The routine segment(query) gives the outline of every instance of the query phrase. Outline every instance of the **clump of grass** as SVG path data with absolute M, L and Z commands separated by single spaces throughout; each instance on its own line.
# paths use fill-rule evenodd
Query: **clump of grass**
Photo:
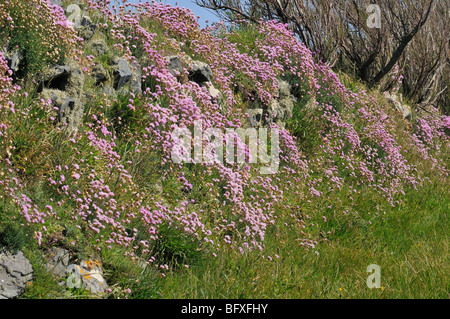
M 158 237 L 152 249 L 155 259 L 158 264 L 167 264 L 173 267 L 178 267 L 196 262 L 202 257 L 201 247 L 199 241 L 194 237 L 179 231 L 176 226 L 163 223 L 159 228 Z

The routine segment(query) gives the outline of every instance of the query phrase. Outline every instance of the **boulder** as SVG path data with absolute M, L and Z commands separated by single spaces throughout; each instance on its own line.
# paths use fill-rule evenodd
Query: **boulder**
M 291 117 L 293 113 L 293 109 L 296 99 L 291 93 L 291 87 L 289 83 L 283 80 L 278 80 L 278 98 L 271 101 L 267 110 L 268 118 L 282 127 L 284 127 L 286 121 Z
M 26 283 L 32 280 L 33 276 L 33 271 L 32 266 L 28 259 L 24 256 L 22 251 L 19 251 L 14 254 L 7 252 L 0 253 L 0 299 L 6 299 L 15 298 L 22 294 L 24 291 Z
M 205 87 L 212 97 L 216 99 L 220 97 L 221 93 L 218 89 L 216 89 L 212 83 L 208 81 L 209 82 L 203 82 L 199 84 L 200 86 Z
M 70 288 L 83 288 L 88 290 L 95 294 L 103 294 L 108 287 L 106 281 L 103 277 L 103 272 L 101 268 L 100 263 L 96 260 L 90 260 L 86 261 L 82 261 L 79 265 L 75 264 L 70 264 L 67 268 L 67 273 L 70 274 L 67 280 L 67 286 Z
M 66 115 L 66 108 L 73 109 L 74 107 L 74 99 L 69 97 L 67 93 L 59 90 L 53 89 L 43 89 L 41 96 L 45 101 L 51 100 L 53 107 L 57 109 L 58 118 L 58 122 L 65 122 L 64 119 Z
M 188 82 L 189 81 L 187 73 L 185 70 L 188 66 L 191 59 L 187 56 L 166 56 L 165 58 L 168 64 L 167 66 L 170 73 L 177 78 L 178 81 L 183 84 Z
M 52 247 L 46 255 L 47 263 L 47 267 L 52 274 L 58 279 L 65 279 L 60 282 L 60 286 L 66 286 L 69 288 L 86 289 L 95 294 L 103 294 L 108 287 L 107 283 L 103 276 L 103 271 L 100 262 L 97 260 L 91 260 L 81 261 L 79 264 L 73 263 L 73 257 L 69 251 L 63 248 L 57 247 Z
M 93 77 L 96 86 L 101 84 L 108 80 L 108 73 L 106 70 L 101 64 L 96 64 L 92 70 L 91 75 Z
M 184 83 L 187 81 L 192 81 L 197 83 L 202 86 L 203 83 L 210 83 L 213 76 L 212 70 L 208 64 L 201 61 L 196 61 L 186 55 L 180 56 L 166 56 L 165 58 L 168 64 L 168 69 L 172 75 L 176 76 L 179 82 Z M 188 75 L 186 79 L 184 77 L 185 68 L 188 72 Z
M 287 99 L 292 100 L 295 98 L 291 95 L 291 85 L 286 81 L 282 80 L 278 80 L 278 99 L 281 100 Z
M 130 84 L 130 89 L 132 93 L 137 94 L 141 94 L 142 92 L 142 73 L 140 65 L 138 65 L 137 63 L 134 65 L 132 65 L 132 76 Z
M 20 52 L 19 48 L 14 48 L 16 49 L 9 50 L 5 50 L 4 55 L 8 64 L 8 67 L 13 71 L 13 75 L 15 75 L 19 72 L 19 68 L 21 63 L 23 60 L 23 56 Z
M 75 22 L 74 28 L 78 31 L 78 35 L 87 41 L 91 39 L 93 36 L 97 27 L 96 24 L 92 23 L 91 19 L 87 15 L 83 15 L 80 19 L 76 19 L 76 24 Z
M 39 87 L 38 91 L 42 91 L 43 88 L 57 89 L 63 91 L 65 90 L 68 84 L 71 73 L 71 68 L 66 65 L 53 65 L 47 70 L 42 73 L 43 74 L 38 75 L 39 81 Z
M 166 56 L 165 58 L 168 63 L 168 69 L 170 73 L 174 76 L 179 76 L 183 71 L 183 69 L 180 58 L 177 56 Z
M 193 61 L 191 65 L 190 65 L 188 69 L 189 73 L 189 80 L 198 83 L 206 82 L 210 82 L 213 76 L 212 71 L 209 65 L 203 62 L 199 61 Z
M 108 97 L 113 97 L 117 95 L 117 91 L 110 85 L 106 83 L 106 84 L 103 85 L 101 89 L 101 93 Z
M 124 94 L 131 92 L 135 94 L 142 94 L 142 73 L 140 67 L 137 63 L 132 66 L 125 58 L 114 58 L 112 62 L 113 78 L 113 89 Z M 129 88 L 126 87 L 128 84 Z
M 89 47 L 91 48 L 93 55 L 98 56 L 96 57 L 106 54 L 109 50 L 109 49 L 104 39 L 94 39 L 96 40 L 91 40 L 90 44 L 89 42 Z
M 122 58 L 118 58 L 113 61 L 114 65 L 113 67 L 114 85 L 113 85 L 115 90 L 119 90 L 123 87 L 131 80 L 132 76 L 132 71 L 127 61 L 128 60 L 126 60 Z
M 49 251 L 47 255 L 48 263 L 46 265 L 50 272 L 58 278 L 64 278 L 68 275 L 67 268 L 69 265 L 70 257 L 70 253 L 68 250 L 58 247 L 52 247 Z
M 73 98 L 69 97 L 64 100 L 59 109 L 59 113 L 58 114 L 61 122 L 63 122 L 66 115 L 74 111 L 76 102 L 77 101 Z M 69 122 L 70 120 L 66 121 Z
M 247 112 L 249 116 L 248 119 L 249 123 L 252 128 L 256 128 L 260 126 L 261 126 L 263 118 L 263 109 L 248 109 Z
M 51 100 L 53 107 L 56 107 L 58 111 L 58 120 L 67 131 L 69 135 L 73 135 L 77 131 L 79 126 L 82 122 L 84 111 L 84 98 L 83 94 L 84 78 L 84 74 L 78 64 L 74 61 L 70 60 L 67 65 L 54 65 L 39 76 L 40 80 L 39 90 L 42 96 L 46 100 Z

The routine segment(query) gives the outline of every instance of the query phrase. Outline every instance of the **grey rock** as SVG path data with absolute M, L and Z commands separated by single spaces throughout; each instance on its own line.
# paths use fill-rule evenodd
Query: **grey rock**
M 168 69 L 172 75 L 177 76 L 179 76 L 183 71 L 183 69 L 180 58 L 177 56 L 168 56 L 164 58 L 167 60 L 168 64 Z
M 94 261 L 88 260 L 90 261 L 83 261 L 78 265 L 74 264 L 70 264 L 67 268 L 67 273 L 70 274 L 67 280 L 67 286 L 71 288 L 83 288 L 88 290 L 95 294 L 103 294 L 108 287 L 106 280 L 103 277 L 103 272 L 101 268 L 99 263 L 95 260 Z
M 74 61 L 72 60 L 68 62 L 71 69 L 71 74 L 66 91 L 69 97 L 75 100 L 75 104 L 72 104 L 70 99 L 69 101 L 65 100 L 69 107 L 65 109 L 64 117 L 65 121 L 62 122 L 67 125 L 67 133 L 71 135 L 77 132 L 79 126 L 81 125 L 84 113 L 84 98 L 83 89 L 85 80 L 84 75 L 79 65 Z
M 410 120 L 412 116 L 412 112 L 411 107 L 403 103 L 403 98 L 402 94 L 397 95 L 392 93 L 385 93 L 385 96 L 390 104 L 399 112 L 402 114 L 404 119 L 406 119 Z
M 100 56 L 106 54 L 109 50 L 109 49 L 104 39 L 97 39 L 91 41 L 90 46 L 92 51 L 95 56 Z
M 75 61 L 71 60 L 65 66 L 57 65 L 52 67 L 41 75 L 41 82 L 40 89 L 42 97 L 46 100 L 51 100 L 54 108 L 55 106 L 58 110 L 58 120 L 62 126 L 66 129 L 68 134 L 71 135 L 75 133 L 82 122 L 84 111 L 84 97 L 83 93 L 84 79 L 84 74 L 81 69 Z
M 263 116 L 263 109 L 251 109 L 247 110 L 247 112 L 249 115 L 248 121 L 249 121 L 250 126 L 254 128 L 258 127 L 262 124 Z
M 202 86 L 203 84 L 208 82 L 210 83 L 213 76 L 212 70 L 208 64 L 200 61 L 195 61 L 187 55 L 178 56 L 172 55 L 174 56 L 166 56 L 165 58 L 167 62 L 167 67 L 171 74 L 177 77 L 178 81 L 182 83 L 189 80 L 197 83 Z M 185 80 L 184 76 L 185 68 L 188 72 L 187 78 Z
M 125 86 L 131 79 L 133 74 L 129 64 L 128 64 L 127 60 L 123 59 L 124 58 L 119 58 L 114 61 L 115 64 L 113 73 L 114 77 L 114 90 L 118 90 Z
M 19 70 L 20 65 L 23 60 L 23 56 L 18 48 L 17 48 L 10 50 L 6 50 L 4 51 L 4 55 L 7 61 L 8 65 L 8 66 L 13 72 L 13 74 L 16 74 Z
M 117 91 L 110 85 L 109 84 L 105 84 L 100 91 L 108 97 L 113 97 L 117 95 Z
M 91 261 L 84 261 L 79 265 L 86 271 L 86 275 L 83 278 L 83 282 L 86 288 L 87 289 L 96 294 L 100 294 L 104 293 L 108 286 L 107 285 L 106 281 L 103 277 L 103 271 L 99 265 Z
M 67 267 L 69 266 L 70 256 L 70 252 L 65 249 L 57 247 L 52 247 L 48 254 L 48 260 L 47 267 L 52 274 L 59 278 L 64 278 L 67 274 Z
M 199 61 L 193 61 L 191 66 L 189 68 L 189 80 L 198 83 L 206 82 L 210 82 L 212 77 L 213 76 L 212 71 L 209 65 L 203 62 Z
M 28 259 L 24 256 L 22 252 L 18 251 L 17 253 L 13 254 L 7 252 L 5 253 L 0 253 L 0 298 L 5 299 L 14 298 L 22 294 L 25 288 L 25 284 L 33 278 L 33 271 L 32 266 Z
M 130 84 L 130 89 L 133 93 L 137 94 L 141 94 L 142 92 L 142 73 L 140 68 L 137 68 L 132 70 L 132 78 Z
M 131 92 L 135 94 L 142 94 L 142 74 L 141 70 L 140 65 L 136 63 L 132 65 L 124 58 L 116 58 L 112 60 L 113 66 L 112 65 L 113 72 L 113 89 L 122 94 L 127 94 Z
M 90 20 L 89 16 L 83 15 L 81 18 L 76 20 L 74 27 L 78 32 L 79 36 L 80 36 L 85 40 L 90 40 L 93 36 L 96 30 L 96 24 L 92 23 L 91 18 Z
M 108 79 L 108 74 L 106 70 L 101 64 L 96 64 L 98 65 L 95 65 L 92 71 L 91 75 L 94 79 L 95 81 L 95 85 L 98 85 L 104 82 Z
M 141 94 L 142 92 L 142 73 L 140 64 L 136 61 L 130 65 L 132 73 L 132 76 L 130 82 L 130 91 L 135 94 Z
M 283 80 L 278 80 L 278 98 L 271 101 L 269 107 L 266 111 L 269 119 L 279 125 L 283 128 L 285 126 L 285 122 L 291 117 L 293 113 L 293 109 L 296 98 L 290 93 L 291 87 L 289 83 Z
M 58 119 L 61 121 L 65 114 L 65 108 L 67 108 L 67 104 L 63 108 L 63 104 L 66 104 L 69 99 L 71 99 L 66 92 L 55 89 L 48 89 L 46 88 L 42 90 L 41 97 L 45 100 L 49 100 L 49 98 L 52 102 L 52 106 L 57 109 L 58 115 Z
M 278 80 L 278 99 L 284 99 L 289 98 L 287 99 L 292 99 L 291 92 L 291 85 L 286 81 L 282 80 Z
M 211 82 L 202 82 L 198 84 L 202 87 L 205 87 L 212 97 L 216 99 L 219 98 L 222 93 L 217 89 L 214 86 Z
M 38 76 L 40 84 L 39 92 L 43 87 L 53 89 L 57 89 L 63 91 L 65 90 L 68 84 L 71 73 L 71 68 L 66 65 L 54 65 L 47 70 L 43 73 Z
M 60 111 L 61 113 L 65 113 L 66 111 L 66 110 L 70 111 L 74 110 L 75 103 L 76 103 L 75 99 L 69 97 L 65 99 L 61 106 Z

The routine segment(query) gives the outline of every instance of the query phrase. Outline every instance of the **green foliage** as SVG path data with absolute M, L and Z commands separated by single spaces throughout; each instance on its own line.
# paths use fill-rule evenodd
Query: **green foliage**
M 12 29 L 9 24 L 3 25 L 0 24 L 0 33 L 11 38 L 7 45 L 10 50 L 18 47 L 20 54 L 24 57 L 18 72 L 13 75 L 17 78 L 23 78 L 30 74 L 34 74 L 40 71 L 46 66 L 55 63 L 59 63 L 64 60 L 68 52 L 64 43 L 60 38 L 56 27 L 52 24 L 50 11 L 46 11 L 41 7 L 38 8 L 36 2 L 29 0 L 11 0 L 7 9 L 14 25 Z
M 17 219 L 14 212 L 12 208 L 8 207 L 5 202 L 0 199 L 0 247 L 5 247 L 9 250 L 14 252 L 21 249 L 32 241 L 29 227 L 23 227 L 21 224 L 22 218 Z
M 322 114 L 318 109 L 314 109 L 315 105 L 313 105 L 314 101 L 308 93 L 308 84 L 289 74 L 284 79 L 289 82 L 292 88 L 291 92 L 297 100 L 294 105 L 292 117 L 287 122 L 287 128 L 292 134 L 298 138 L 298 144 L 301 150 L 305 152 L 305 154 L 313 154 L 322 141 L 321 136 L 319 132 L 321 128 L 319 118 Z
M 166 223 L 160 224 L 158 237 L 153 248 L 153 254 L 159 264 L 166 264 L 177 267 L 194 262 L 201 257 L 200 245 L 199 241 L 192 236 L 179 231 L 176 226 Z
M 296 240 L 297 225 L 283 224 L 289 220 L 282 217 L 271 231 L 267 232 L 264 253 L 254 252 L 241 254 L 233 250 L 226 250 L 219 256 L 164 279 L 159 292 L 161 296 L 169 298 L 304 298 L 382 299 L 403 298 L 448 298 L 448 244 L 448 231 L 449 193 L 445 186 L 432 183 L 421 190 L 408 190 L 404 203 L 394 210 L 387 205 L 379 205 L 380 201 L 374 193 L 363 190 L 355 196 L 355 201 L 340 197 L 339 193 L 331 194 L 326 200 L 312 203 L 302 203 L 299 213 L 310 218 L 304 229 L 319 235 L 319 245 L 308 250 Z M 368 274 L 366 269 L 371 263 L 381 266 L 381 289 L 369 289 L 366 284 Z M 328 218 L 324 223 L 322 215 Z M 286 211 L 279 214 L 285 216 Z
M 10 250 L 14 252 L 19 250 L 26 244 L 28 240 L 27 235 L 23 227 L 14 223 L 9 223 L 5 221 L 1 220 L 0 223 L 0 246 L 6 247 L 9 251 Z
M 236 43 L 237 47 L 241 53 L 251 54 L 257 50 L 257 40 L 260 40 L 264 38 L 264 35 L 259 32 L 257 27 L 253 25 L 247 24 L 242 25 L 238 24 L 237 26 L 231 29 L 229 35 L 228 33 L 227 38 L 231 43 Z
M 25 257 L 29 259 L 33 269 L 33 278 L 31 282 L 27 283 L 24 293 L 18 298 L 23 299 L 47 299 L 70 298 L 70 296 L 52 275 L 46 266 L 46 261 L 42 253 L 34 246 L 27 246 L 24 252 Z
M 130 102 L 131 97 L 130 94 L 121 94 L 119 93 L 117 97 L 114 101 L 111 107 L 106 110 L 106 118 L 110 124 L 112 123 L 115 133 L 120 136 L 124 135 L 127 132 L 138 132 L 141 124 L 144 119 L 145 121 L 145 114 L 144 110 L 140 106 L 143 104 L 140 104 L 138 99 L 134 99 L 133 109 L 130 108 L 131 103 Z

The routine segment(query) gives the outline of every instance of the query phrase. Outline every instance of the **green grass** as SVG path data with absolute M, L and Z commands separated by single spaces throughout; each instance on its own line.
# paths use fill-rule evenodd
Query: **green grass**
M 52 275 L 46 267 L 45 264 L 46 263 L 42 253 L 40 253 L 37 247 L 28 247 L 24 252 L 25 257 L 29 259 L 33 269 L 33 277 L 32 281 L 26 284 L 25 291 L 19 298 L 22 299 L 52 299 L 66 297 L 70 297 L 70 294 L 67 293 L 64 288 L 59 285 L 57 280 Z
M 267 235 L 265 253 L 254 252 L 243 255 L 235 251 L 226 251 L 214 259 L 209 258 L 197 266 L 171 273 L 162 280 L 160 294 L 164 298 L 345 298 L 448 298 L 450 293 L 448 263 L 449 265 L 448 216 L 450 209 L 449 192 L 441 185 L 434 184 L 419 191 L 410 191 L 400 206 L 382 214 L 375 214 L 373 207 L 360 207 L 371 215 L 364 216 L 372 224 L 362 223 L 351 224 L 350 219 L 334 216 L 336 220 L 330 228 L 337 231 L 327 241 L 323 241 L 314 249 L 307 251 L 294 240 L 293 231 L 281 227 Z M 378 264 L 381 269 L 381 288 L 368 289 L 366 282 L 369 275 L 366 270 L 370 264 Z M 274 260 L 268 260 L 266 256 L 271 256 Z

